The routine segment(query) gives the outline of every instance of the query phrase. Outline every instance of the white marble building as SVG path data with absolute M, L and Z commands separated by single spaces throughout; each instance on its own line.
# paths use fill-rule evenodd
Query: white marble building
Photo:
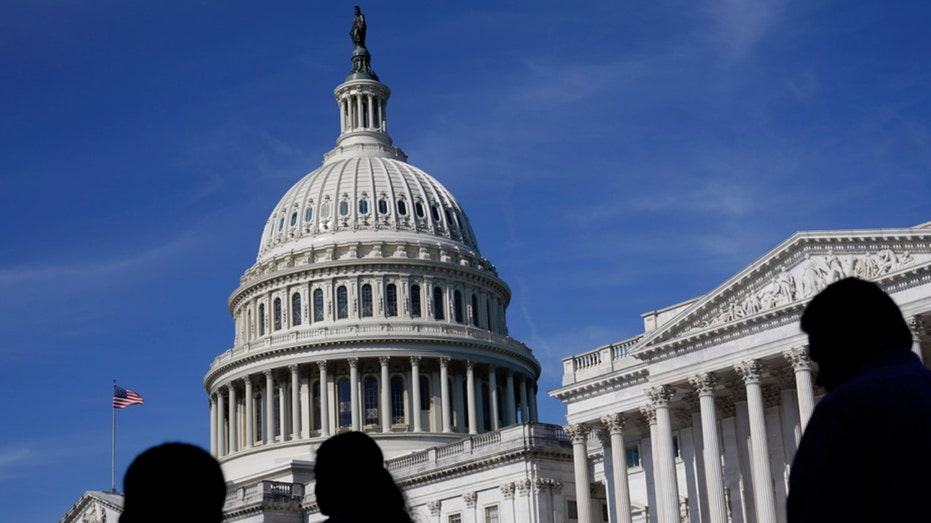
M 575 488 L 580 521 L 599 521 L 598 500 L 606 499 L 614 522 L 653 521 L 734 522 L 784 522 L 789 470 L 800 436 L 821 392 L 813 386 L 813 368 L 807 357 L 806 337 L 799 329 L 799 318 L 809 299 L 828 284 L 849 275 L 876 281 L 896 300 L 913 330 L 916 352 L 928 362 L 931 355 L 928 320 L 931 315 L 931 222 L 911 228 L 797 233 L 709 293 L 667 308 L 643 314 L 644 332 L 638 336 L 563 359 L 563 386 L 549 393 L 565 403 L 574 453 Z

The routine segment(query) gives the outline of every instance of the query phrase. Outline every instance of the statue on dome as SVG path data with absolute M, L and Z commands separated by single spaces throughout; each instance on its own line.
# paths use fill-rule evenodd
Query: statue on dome
M 365 41 L 367 26 L 363 15 L 359 6 L 355 6 L 355 17 L 349 33 L 355 46 L 358 47 L 365 48 Z

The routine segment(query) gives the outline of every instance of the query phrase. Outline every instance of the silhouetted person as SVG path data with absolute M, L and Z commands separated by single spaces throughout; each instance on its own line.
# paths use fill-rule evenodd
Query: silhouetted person
M 848 277 L 829 286 L 810 301 L 801 319 L 801 328 L 809 336 L 809 355 L 818 365 L 817 383 L 829 391 L 815 409 L 803 435 L 792 466 L 787 510 L 789 522 L 902 522 L 931 521 L 931 373 L 911 350 L 912 336 L 899 308 L 876 284 Z
M 226 493 L 226 486 L 222 471 L 217 461 L 201 448 L 186 443 L 167 443 L 147 449 L 131 463 L 124 478 L 124 507 L 118 523 L 162 523 L 166 522 L 221 523 Z
M 322 514 L 329 516 L 327 523 L 412 523 L 404 496 L 385 467 L 383 454 L 374 440 L 362 432 L 347 432 L 329 438 L 317 449 L 314 473 L 316 478 L 315 491 L 318 505 Z

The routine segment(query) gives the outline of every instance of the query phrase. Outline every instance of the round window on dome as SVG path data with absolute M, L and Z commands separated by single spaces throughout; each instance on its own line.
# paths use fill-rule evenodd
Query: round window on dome
M 292 226 L 292 227 L 296 224 L 297 220 L 298 214 L 297 212 L 293 212 L 290 219 L 290 226 Z
M 407 209 L 406 202 L 403 200 L 398 200 L 397 205 L 399 215 L 403 216 L 407 214 Z
M 304 217 L 305 221 L 311 221 L 313 217 L 313 206 L 308 206 L 306 210 L 305 209 L 305 213 Z
M 387 214 L 388 212 L 388 208 L 387 201 L 384 199 L 379 199 L 378 202 L 378 212 L 381 214 Z
M 366 199 L 361 199 L 359 202 L 359 213 L 364 215 L 369 213 L 368 212 L 368 203 Z
M 330 206 L 329 202 L 324 202 L 321 207 L 321 217 L 325 219 L 329 218 L 330 214 Z
M 439 206 L 437 204 L 433 204 L 431 207 L 431 212 L 433 220 L 437 222 L 440 220 Z
M 349 202 L 345 200 L 344 200 L 339 203 L 339 214 L 342 216 L 347 216 L 349 213 Z
M 416 202 L 415 203 L 415 211 L 418 218 L 424 218 L 425 214 L 424 206 L 423 206 L 422 202 L 418 201 Z

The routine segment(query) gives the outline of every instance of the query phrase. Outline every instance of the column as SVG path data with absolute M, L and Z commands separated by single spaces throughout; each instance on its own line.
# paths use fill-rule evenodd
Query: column
M 491 416 L 492 430 L 499 430 L 499 420 L 498 395 L 496 379 L 496 368 L 493 364 L 489 366 L 489 371 L 488 376 Z
M 753 490 L 757 519 L 757 523 L 776 523 L 776 512 L 765 422 L 765 412 L 760 381 L 763 368 L 761 360 L 749 360 L 734 366 L 735 370 L 745 382 L 752 452 L 751 469 L 753 480 Z
M 254 403 L 253 382 L 250 375 L 244 378 L 245 386 L 244 402 L 245 408 L 245 448 L 252 448 L 255 442 L 254 429 Z
M 811 364 L 806 347 L 797 347 L 784 352 L 784 356 L 791 365 L 795 374 L 796 392 L 798 397 L 799 415 L 799 422 L 802 432 L 803 432 L 813 411 L 814 405 L 813 385 L 811 375 Z
M 349 358 L 348 362 L 350 366 L 350 398 L 351 420 L 351 430 L 356 431 L 360 431 L 359 392 L 358 358 Z
M 521 422 L 526 423 L 529 419 L 529 413 L 527 397 L 526 377 L 520 374 L 519 379 L 518 388 L 520 399 Z
M 389 360 L 389 356 L 379 356 L 381 375 L 380 382 L 380 410 L 381 416 L 382 432 L 386 433 L 391 431 L 391 402 L 390 393 Z
M 505 407 L 505 414 L 506 418 L 505 422 L 505 426 L 516 424 L 515 400 L 514 379 L 514 374 L 512 369 L 508 369 L 506 374 Z
M 468 432 L 471 434 L 478 434 L 478 428 L 476 402 L 476 393 L 474 371 L 474 364 L 476 363 L 470 360 L 466 362 L 467 374 L 466 372 L 467 385 L 468 419 Z
M 615 499 L 614 505 L 615 511 L 615 520 L 619 523 L 631 523 L 630 494 L 626 458 L 626 449 L 624 439 L 624 430 L 625 420 L 622 414 L 613 414 L 602 418 L 604 425 L 610 436 L 611 459 L 613 474 L 613 487 Z
M 210 453 L 215 457 L 219 457 L 218 452 L 218 447 L 217 443 L 218 439 L 217 414 L 217 407 L 212 394 L 208 399 L 210 410 Z
M 228 452 L 235 452 L 239 450 L 238 433 L 239 426 L 238 422 L 237 413 L 238 404 L 236 390 L 233 382 L 231 382 L 228 387 L 229 393 L 228 417 L 229 421 L 229 443 Z
M 440 358 L 440 375 L 441 397 L 441 408 L 442 428 L 443 432 L 447 433 L 452 432 L 450 421 L 450 402 L 449 387 L 448 370 L 449 358 Z
M 921 337 L 926 326 L 924 321 L 919 315 L 909 316 L 906 321 L 913 338 L 912 351 L 918 356 L 919 360 L 923 362 L 923 356 L 921 348 Z
M 420 356 L 410 356 L 411 366 L 411 376 L 412 403 L 413 432 L 422 432 L 422 420 L 421 397 L 420 382 L 419 365 L 421 358 Z
M 225 387 L 220 387 L 217 391 L 217 407 L 216 411 L 217 421 L 217 456 L 220 457 L 226 455 L 227 434 L 225 428 L 225 421 L 226 407 L 225 403 L 226 395 Z
M 651 388 L 646 391 L 655 409 L 656 429 L 656 438 L 653 442 L 656 448 L 657 462 L 655 466 L 660 481 L 657 490 L 657 503 L 661 512 L 669 520 L 678 520 L 679 512 L 679 500 L 678 485 L 676 477 L 675 458 L 673 452 L 673 439 L 671 418 L 669 407 L 674 395 L 674 390 L 670 387 L 664 385 Z
M 530 417 L 530 421 L 537 422 L 538 420 L 537 402 L 536 398 L 537 394 L 536 387 L 536 383 L 532 380 L 527 380 L 528 387 L 529 405 Z
M 662 523 L 666 523 L 660 496 L 660 486 L 662 483 L 662 470 L 658 467 L 659 459 L 658 435 L 656 419 L 656 410 L 654 404 L 650 403 L 640 407 L 641 414 L 648 426 L 651 451 L 651 465 L 653 474 L 654 494 L 654 499 L 655 507 L 650 508 L 651 513 L 655 513 L 657 522 Z
M 273 374 L 271 370 L 266 370 L 264 373 L 266 380 L 263 396 L 265 407 L 265 419 L 263 435 L 263 444 L 271 444 L 274 440 L 275 427 L 274 426 L 274 385 Z
M 727 523 L 727 506 L 725 498 L 721 460 L 721 447 L 718 434 L 714 395 L 714 389 L 718 379 L 714 373 L 704 373 L 689 379 L 690 384 L 694 387 L 699 397 L 699 404 L 701 416 L 702 440 L 704 445 L 702 460 L 704 466 L 709 519 L 713 523 Z
M 375 128 L 375 110 L 373 102 L 373 98 L 370 92 L 367 96 L 368 106 L 367 104 L 368 114 L 368 128 L 371 129 Z
M 329 407 L 327 369 L 327 361 L 321 360 L 317 362 L 320 374 L 319 381 L 320 420 L 320 437 L 329 437 L 330 433 L 329 414 Z
M 362 129 L 364 120 L 362 106 L 362 97 L 358 94 L 354 96 L 356 103 L 356 116 L 355 129 L 358 130 Z
M 576 491 L 576 501 L 578 516 L 578 523 L 593 523 L 591 511 L 591 500 L 590 481 L 588 471 L 587 448 L 586 443 L 588 431 L 582 424 L 577 424 L 566 427 L 566 431 L 571 440 L 573 449 L 574 479 Z
M 290 393 L 291 401 L 291 439 L 294 440 L 300 438 L 301 432 L 301 419 L 300 400 L 299 396 L 300 392 L 300 383 L 299 370 L 297 365 L 290 365 L 291 377 Z

